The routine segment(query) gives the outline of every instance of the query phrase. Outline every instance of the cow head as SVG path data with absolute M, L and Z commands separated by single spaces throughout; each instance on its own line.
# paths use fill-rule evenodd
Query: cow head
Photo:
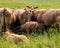
M 28 8 L 32 10 L 33 9 L 37 9 L 39 7 L 35 6 L 27 6 Z
M 26 6 L 28 7 L 31 14 L 31 20 L 35 21 L 36 20 L 34 16 L 35 16 L 35 13 L 33 13 L 37 11 L 35 10 L 39 7 L 35 6 Z
M 25 24 L 23 23 L 30 21 L 31 15 L 31 13 L 26 9 L 22 9 L 21 12 L 22 12 L 20 16 L 21 21 L 20 19 L 21 24 Z
M 29 8 L 30 12 L 36 11 L 34 10 L 38 8 L 37 6 L 26 6 Z

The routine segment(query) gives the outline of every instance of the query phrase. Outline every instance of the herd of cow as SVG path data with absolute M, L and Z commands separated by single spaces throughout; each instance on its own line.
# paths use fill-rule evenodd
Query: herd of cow
M 12 31 L 14 33 L 20 33 L 20 34 L 24 33 L 35 34 L 33 33 L 37 31 L 35 30 L 40 30 L 42 34 L 44 31 L 45 30 L 46 30 L 51 27 L 56 27 L 58 30 L 59 32 L 60 28 L 60 9 L 39 9 L 41 10 L 35 9 L 39 7 L 31 6 L 27 6 L 28 8 L 21 9 L 13 8 L 0 8 L 0 30 L 2 30 L 2 31 L 7 33 L 8 30 Z

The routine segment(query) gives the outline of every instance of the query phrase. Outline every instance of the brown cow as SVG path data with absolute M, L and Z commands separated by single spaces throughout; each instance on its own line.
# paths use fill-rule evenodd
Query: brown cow
M 41 18 L 43 14 L 47 12 L 49 9 L 42 9 L 36 10 L 38 9 L 35 9 L 39 7 L 31 6 L 26 6 L 31 10 L 29 11 L 33 13 L 32 14 L 31 21 L 35 21 L 42 22 Z
M 25 9 L 14 9 L 13 11 L 15 15 L 17 21 L 18 18 L 20 22 L 20 24 L 24 24 L 25 22 L 30 21 L 30 19 L 31 13 L 29 12 Z
M 16 22 L 11 25 L 13 27 L 9 27 L 12 29 L 16 31 L 17 32 L 19 31 L 17 30 L 21 27 L 19 26 L 23 24 L 26 22 L 30 21 L 31 15 L 31 14 L 28 10 L 24 9 L 18 9 L 12 8 L 14 9 L 10 9 L 12 10 L 14 14 L 16 19 L 15 21 Z
M 54 26 L 59 25 L 56 27 L 60 27 L 60 9 L 51 9 L 48 11 L 44 14 L 43 14 L 42 18 L 44 25 L 50 27 L 48 26 L 56 25 Z
M 28 40 L 26 36 L 24 35 L 18 35 L 13 33 L 9 30 L 8 30 L 4 33 L 4 37 L 8 40 L 8 39 L 12 39 L 10 40 L 16 43 L 23 42 L 25 43 L 29 41 Z
M 3 29 L 4 20 L 3 13 L 2 12 L 4 8 L 0 8 L 0 32 L 3 31 L 4 27 Z
M 57 26 L 55 25 L 60 26 L 60 19 L 59 21 L 60 17 L 60 9 L 49 9 L 41 10 L 41 9 L 37 11 L 35 8 L 35 7 L 32 6 L 27 8 L 30 8 L 31 13 L 32 11 L 33 16 L 32 19 L 33 17 L 32 21 L 34 18 L 34 21 L 37 21 L 44 24 L 46 26 L 44 27 L 49 27 L 53 25 Z M 32 10 L 31 7 L 33 8 Z
M 31 21 L 30 22 L 26 22 L 26 23 L 20 26 L 20 30 L 24 32 L 25 30 L 26 32 L 31 34 L 31 33 L 35 34 L 33 33 L 36 32 L 38 30 L 42 30 L 44 26 L 43 25 L 43 24 L 37 22 Z
M 6 28 L 9 28 L 11 23 L 13 22 L 14 24 L 15 20 L 15 16 L 12 11 L 8 8 L 3 8 L 2 12 L 1 13 L 4 19 L 3 18 L 4 22 L 3 28 L 5 29 L 4 26 L 6 26 Z
M 20 25 L 24 24 L 25 22 L 30 21 L 31 14 L 28 10 L 24 9 L 14 9 L 16 8 L 11 9 L 7 8 L 3 8 L 2 13 L 2 14 L 4 18 L 4 25 L 3 27 L 5 30 L 4 26 L 7 26 L 7 28 L 9 28 L 13 30 L 14 31 L 18 30 Z

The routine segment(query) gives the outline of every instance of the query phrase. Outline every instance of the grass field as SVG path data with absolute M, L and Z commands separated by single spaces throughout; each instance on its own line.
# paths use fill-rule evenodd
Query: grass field
M 60 0 L 29 0 L 31 1 L 27 0 L 0 0 L 0 7 L 4 7 L 15 8 L 23 8 L 29 5 L 39 6 L 37 7 L 41 8 L 60 8 Z
M 39 34 L 35 34 L 34 36 L 29 35 L 25 35 L 28 37 L 29 41 L 30 42 L 26 43 L 14 44 L 14 42 L 12 42 L 9 40 L 5 40 L 4 37 L 0 36 L 0 48 L 60 48 L 60 33 L 58 33 L 56 29 L 51 29 L 50 28 L 49 33 L 44 33 L 43 35 Z M 23 8 L 29 5 L 30 6 L 31 5 L 40 7 L 37 9 L 43 8 L 47 8 L 45 9 L 52 8 L 60 8 L 60 0 L 29 0 L 31 1 L 27 0 L 0 0 L 0 7 L 4 7 L 15 8 Z

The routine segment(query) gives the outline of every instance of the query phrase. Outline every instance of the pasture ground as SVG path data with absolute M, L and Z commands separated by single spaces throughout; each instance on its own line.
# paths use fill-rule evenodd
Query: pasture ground
M 32 36 L 28 34 L 26 36 L 28 37 L 29 41 L 28 43 L 27 43 L 14 44 L 14 42 L 12 42 L 9 40 L 5 40 L 3 36 L 0 36 L 0 48 L 60 48 L 60 33 L 58 33 L 56 29 L 51 28 L 48 32 L 50 33 L 44 33 L 43 35 L 39 34 L 34 34 L 36 35 Z M 0 0 L 0 9 L 2 7 L 15 8 L 23 8 L 27 6 L 33 5 L 34 6 L 38 6 L 39 8 L 37 9 L 42 9 L 43 8 L 47 9 L 52 8 L 60 8 L 60 0 L 29 0 L 31 1 L 25 0 Z

